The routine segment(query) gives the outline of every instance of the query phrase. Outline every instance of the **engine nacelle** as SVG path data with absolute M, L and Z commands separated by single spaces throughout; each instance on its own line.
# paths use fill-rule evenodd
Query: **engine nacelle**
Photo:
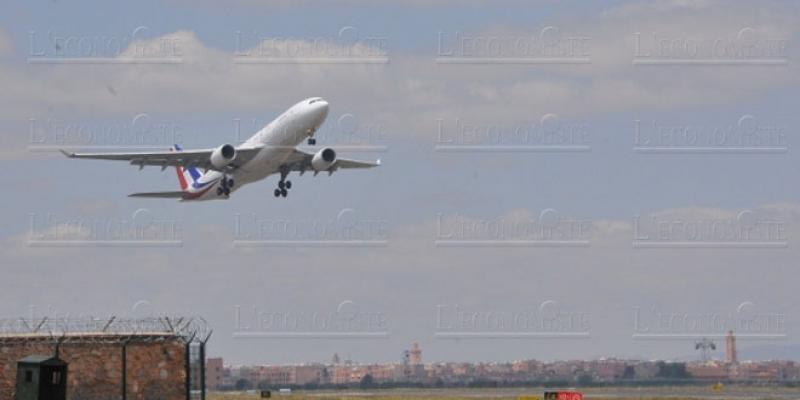
M 228 144 L 224 144 L 213 151 L 210 157 L 210 161 L 211 165 L 217 169 L 221 169 L 227 166 L 236 159 L 236 149 L 232 145 Z
M 335 163 L 336 159 L 336 152 L 331 148 L 323 148 L 314 155 L 311 161 L 311 164 L 314 170 L 318 172 L 327 170 Z

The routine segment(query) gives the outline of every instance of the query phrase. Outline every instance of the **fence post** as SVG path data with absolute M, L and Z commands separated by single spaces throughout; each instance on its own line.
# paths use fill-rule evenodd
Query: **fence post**
M 191 400 L 191 362 L 190 358 L 191 346 L 192 341 L 188 341 L 185 346 L 185 367 L 186 377 L 185 381 L 186 391 L 186 400 Z
M 122 400 L 127 400 L 127 348 L 128 342 L 127 340 L 122 343 L 122 354 L 121 358 L 122 366 L 121 370 Z

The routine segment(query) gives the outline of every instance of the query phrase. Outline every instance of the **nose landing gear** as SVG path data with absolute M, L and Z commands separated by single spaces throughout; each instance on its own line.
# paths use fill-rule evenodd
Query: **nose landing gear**
M 309 137 L 307 141 L 308 145 L 315 145 L 316 143 L 316 139 L 312 137 Z

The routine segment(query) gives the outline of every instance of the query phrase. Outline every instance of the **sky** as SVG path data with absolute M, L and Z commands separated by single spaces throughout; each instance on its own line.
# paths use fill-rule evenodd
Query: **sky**
M 213 331 L 208 353 L 232 364 L 273 364 L 329 361 L 334 353 L 361 363 L 400 361 L 403 350 L 419 341 L 425 361 L 485 361 L 620 358 L 695 360 L 694 342 L 705 337 L 722 343 L 728 329 L 737 332 L 741 359 L 800 358 L 800 302 L 796 276 L 800 223 L 797 138 L 799 5 L 788 1 L 739 2 L 708 0 L 598 1 L 284 1 L 280 0 L 99 2 L 54 0 L 13 4 L 0 17 L 0 121 L 0 183 L 6 189 L 0 206 L 0 318 L 146 318 L 164 315 L 202 317 Z M 131 192 L 177 190 L 175 172 L 111 162 L 65 159 L 57 150 L 124 151 L 237 145 L 299 100 L 317 95 L 330 101 L 330 113 L 318 136 L 317 147 L 332 146 L 344 157 L 382 161 L 380 168 L 296 177 L 289 198 L 273 198 L 276 176 L 243 188 L 227 201 L 186 203 L 126 197 Z

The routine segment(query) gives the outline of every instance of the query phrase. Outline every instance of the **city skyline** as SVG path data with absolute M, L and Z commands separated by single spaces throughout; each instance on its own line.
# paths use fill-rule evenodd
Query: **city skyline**
M 703 359 L 687 362 L 606 358 L 594 360 L 568 360 L 545 362 L 533 359 L 498 362 L 424 362 L 421 349 L 416 342 L 404 354 L 402 361 L 390 363 L 358 363 L 334 353 L 329 362 L 316 362 L 287 365 L 256 364 L 244 365 L 225 364 L 223 358 L 209 358 L 207 383 L 212 390 L 225 390 L 290 386 L 358 385 L 364 389 L 378 385 L 411 385 L 420 384 L 432 386 L 461 385 L 489 385 L 493 382 L 502 387 L 521 383 L 546 385 L 561 384 L 585 386 L 596 384 L 673 384 L 680 381 L 702 382 L 775 383 L 796 383 L 800 378 L 800 363 L 790 360 L 738 361 L 734 335 L 730 331 L 726 337 L 725 360 L 711 360 L 703 353 Z

